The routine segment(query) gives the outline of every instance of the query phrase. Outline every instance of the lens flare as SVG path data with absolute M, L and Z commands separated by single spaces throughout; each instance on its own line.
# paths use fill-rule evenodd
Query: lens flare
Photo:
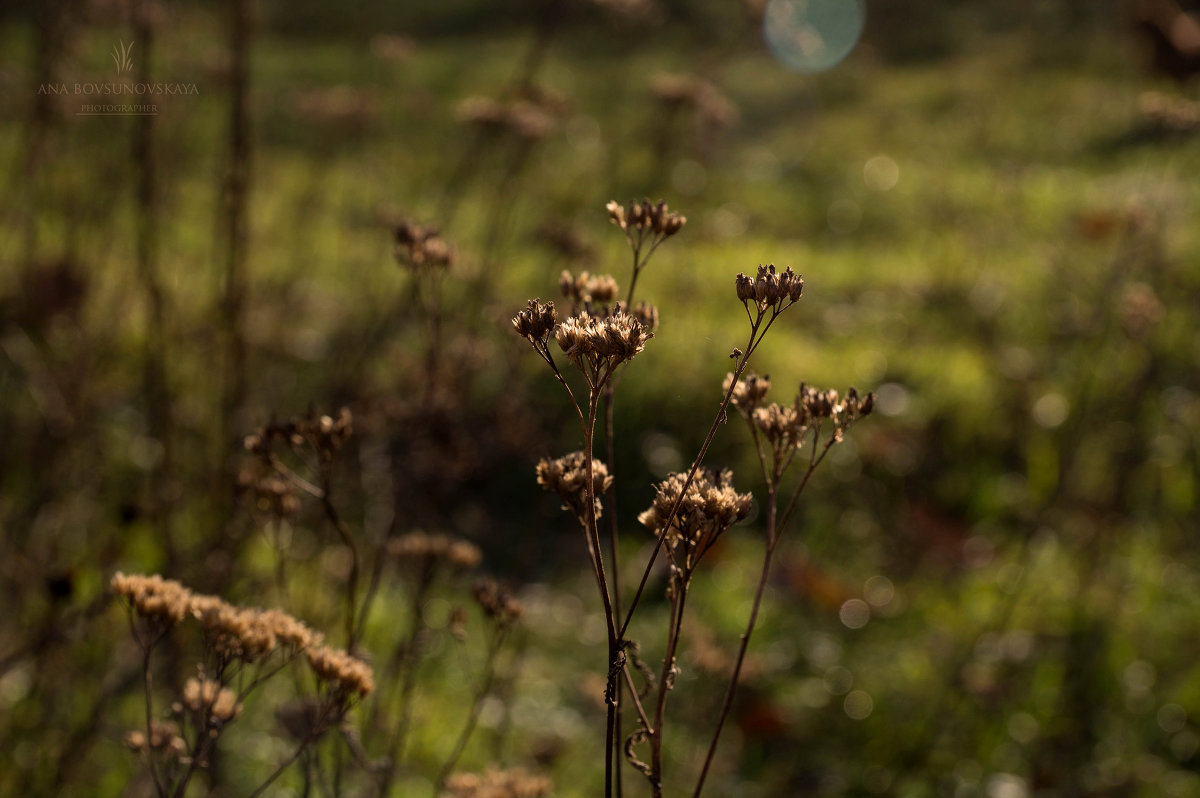
M 863 0 L 770 0 L 764 13 L 764 34 L 767 44 L 773 55 L 787 67 L 802 73 L 815 73 L 828 70 L 840 63 L 851 52 L 861 36 L 865 20 L 865 8 Z

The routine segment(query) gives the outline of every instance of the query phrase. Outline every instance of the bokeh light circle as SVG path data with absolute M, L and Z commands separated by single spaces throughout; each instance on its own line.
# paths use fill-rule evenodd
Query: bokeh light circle
M 789 68 L 802 73 L 815 73 L 828 70 L 840 63 L 853 49 L 861 36 L 865 20 L 865 8 L 863 0 L 769 0 L 764 13 L 764 36 L 769 49 L 776 58 Z

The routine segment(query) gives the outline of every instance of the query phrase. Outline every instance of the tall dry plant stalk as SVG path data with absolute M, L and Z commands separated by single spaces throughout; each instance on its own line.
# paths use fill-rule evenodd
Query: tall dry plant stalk
M 173 415 L 167 368 L 168 353 L 167 304 L 159 272 L 159 231 L 160 220 L 155 115 L 143 114 L 135 117 L 131 156 L 137 176 L 136 197 L 136 269 L 145 297 L 148 313 L 143 356 L 144 387 L 148 410 L 150 434 L 161 445 L 161 455 L 152 471 L 150 512 L 163 544 L 168 569 L 174 571 L 180 555 L 172 526 L 172 510 L 174 474 Z M 140 44 L 140 56 L 137 60 L 137 83 L 151 84 L 155 55 L 155 24 L 156 8 L 153 0 L 137 0 L 132 13 L 134 43 Z M 122 43 L 119 71 L 128 71 L 130 64 L 130 49 Z
M 570 303 L 570 313 L 561 319 L 553 303 L 534 299 L 512 320 L 515 329 L 543 360 L 566 392 L 581 427 L 583 450 L 538 463 L 538 483 L 558 494 L 581 527 L 590 568 L 596 581 L 607 631 L 605 754 L 605 796 L 621 793 L 621 755 L 647 779 L 654 798 L 664 795 L 665 769 L 663 754 L 668 696 L 674 686 L 688 593 L 701 560 L 726 530 L 749 514 L 753 496 L 734 490 L 731 472 L 707 469 L 702 463 L 731 403 L 748 417 L 767 488 L 767 534 L 762 572 L 733 672 L 694 793 L 701 792 L 732 702 L 779 538 L 814 470 L 852 422 L 872 411 L 873 395 L 861 399 L 853 388 L 843 401 L 832 391 L 818 392 L 803 385 L 791 406 L 756 407 L 769 383 L 752 376 L 742 381 L 751 359 L 778 317 L 802 297 L 803 280 L 791 270 L 760 265 L 754 277 L 738 273 L 734 289 L 750 323 L 747 344 L 729 354 L 735 365 L 724 386 L 724 398 L 687 473 L 671 474 L 659 487 L 654 503 L 638 519 L 657 539 L 627 609 L 620 611 L 619 531 L 614 512 L 614 481 L 611 409 L 620 369 L 643 350 L 658 324 L 658 309 L 646 304 L 631 305 L 638 278 L 654 250 L 683 227 L 687 220 L 661 203 L 645 200 L 622 206 L 612 201 L 607 208 L 611 220 L 624 233 L 634 258 L 627 300 L 617 302 L 618 286 L 611 276 L 563 273 L 559 288 Z M 628 665 L 638 645 L 626 635 L 661 553 L 666 552 L 668 615 L 661 672 L 640 690 Z M 809 465 L 781 515 L 777 509 L 780 481 L 812 431 Z M 577 394 L 555 360 L 550 341 L 582 377 L 586 393 Z M 609 463 L 594 459 L 596 425 L 601 401 L 605 404 L 604 444 Z M 626 688 L 636 719 L 636 730 L 621 740 L 621 707 Z M 610 521 L 607 560 L 598 524 L 607 498 Z M 637 748 L 644 745 L 649 748 L 649 763 L 639 758 Z M 818 444 L 823 428 L 830 433 L 818 452 Z
M 240 414 L 246 391 L 246 348 L 244 325 L 247 285 L 248 210 L 252 163 L 252 140 L 249 103 L 253 0 L 227 0 L 230 66 L 229 79 L 228 162 L 220 199 L 220 219 L 224 244 L 221 304 L 216 314 L 220 321 L 224 367 L 220 409 L 222 428 L 219 435 L 221 467 L 216 471 L 222 478 L 217 488 L 217 507 L 224 511 L 219 513 L 217 523 L 222 529 L 231 506 L 227 488 L 230 466 L 225 456 L 241 425 Z

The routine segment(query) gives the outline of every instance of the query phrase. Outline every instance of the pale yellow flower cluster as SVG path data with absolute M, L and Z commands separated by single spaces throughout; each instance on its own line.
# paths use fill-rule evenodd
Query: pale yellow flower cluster
M 284 648 L 288 654 L 304 653 L 318 676 L 348 693 L 367 694 L 373 689 L 373 676 L 369 666 L 345 652 L 323 646 L 323 636 L 280 609 L 264 610 L 238 607 L 216 596 L 193 593 L 177 581 L 164 579 L 158 575 L 128 575 L 118 572 L 113 576 L 111 584 L 115 592 L 129 600 L 132 607 L 140 615 L 176 623 L 190 615 L 198 621 L 210 645 L 217 655 L 228 660 L 256 661 Z M 197 701 L 213 699 L 214 717 L 218 705 L 233 718 L 239 709 L 231 694 L 224 700 L 219 692 L 205 698 L 205 692 L 218 689 L 194 679 Z M 459 559 L 470 559 L 472 552 L 459 548 L 453 556 Z M 184 692 L 189 707 L 196 708 Z
M 243 706 L 236 701 L 236 696 L 232 690 L 221 685 L 218 681 L 206 678 L 191 678 L 184 684 L 183 697 L 184 705 L 193 712 L 198 714 L 207 713 L 212 717 L 223 722 L 228 722 L 239 717 Z
M 537 798 L 549 794 L 553 784 L 547 779 L 530 773 L 522 769 L 501 770 L 490 767 L 485 773 L 456 773 L 449 778 L 446 785 L 450 796 L 454 798 Z

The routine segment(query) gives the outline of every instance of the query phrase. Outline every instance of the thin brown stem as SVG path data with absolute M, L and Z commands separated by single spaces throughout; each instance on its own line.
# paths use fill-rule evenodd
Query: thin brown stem
M 695 477 L 703 461 L 720 425 L 726 417 L 726 412 L 734 391 L 741 377 L 748 365 L 763 316 L 760 311 L 757 321 L 752 325 L 749 343 L 746 350 L 738 359 L 731 383 L 712 423 L 676 500 L 663 525 L 664 529 L 669 527 Z M 657 558 L 664 545 L 666 535 L 660 535 L 644 569 L 638 586 L 621 626 L 618 637 L 623 638 L 631 622 Z

